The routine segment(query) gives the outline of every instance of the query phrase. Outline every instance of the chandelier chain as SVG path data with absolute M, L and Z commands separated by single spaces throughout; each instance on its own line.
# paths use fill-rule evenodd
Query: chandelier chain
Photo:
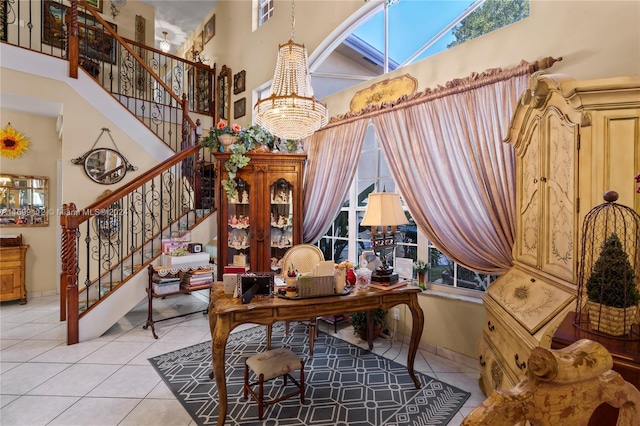
M 295 0 L 292 0 L 292 10 L 291 17 L 292 21 L 291 32 L 291 39 L 292 41 L 295 40 L 295 35 L 294 37 L 295 29 Z

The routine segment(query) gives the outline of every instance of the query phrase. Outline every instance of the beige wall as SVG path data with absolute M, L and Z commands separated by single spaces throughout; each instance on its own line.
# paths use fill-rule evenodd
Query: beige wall
M 56 131 L 56 118 L 47 117 L 3 109 L 1 112 L 3 129 L 9 121 L 13 128 L 23 133 L 30 142 L 28 151 L 19 158 L 11 159 L 0 157 L 0 173 L 7 174 L 30 175 L 41 176 L 49 178 L 48 205 L 55 210 L 58 182 L 56 169 L 61 150 L 61 144 Z M 49 215 L 49 226 L 41 227 L 0 227 L 0 234 L 22 234 L 24 243 L 30 246 L 26 254 L 26 264 L 25 276 L 28 295 L 55 294 L 57 275 L 57 251 L 56 238 L 58 226 L 58 218 L 54 215 Z

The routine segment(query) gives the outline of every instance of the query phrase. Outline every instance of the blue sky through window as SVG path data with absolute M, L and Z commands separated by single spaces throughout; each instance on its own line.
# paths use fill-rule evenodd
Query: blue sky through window
M 401 0 L 389 7 L 389 52 L 390 62 L 402 63 L 406 60 L 471 5 L 474 1 L 468 0 Z M 364 40 L 377 50 L 384 52 L 384 9 L 355 30 L 353 34 Z M 450 30 L 445 36 L 420 55 L 418 59 L 424 58 L 446 49 L 447 44 L 454 40 Z

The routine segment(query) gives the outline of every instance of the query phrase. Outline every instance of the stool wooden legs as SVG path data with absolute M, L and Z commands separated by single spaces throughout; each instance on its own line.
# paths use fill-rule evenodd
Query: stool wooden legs
M 267 401 L 264 400 L 264 374 L 260 374 L 257 381 L 249 384 L 249 366 L 245 364 L 244 376 L 243 395 L 244 399 L 247 399 L 249 393 L 255 399 L 258 405 L 258 412 L 259 420 L 263 420 L 264 408 L 270 405 L 300 394 L 300 401 L 302 405 L 305 401 L 304 392 L 304 362 L 300 361 L 301 365 L 299 382 L 292 376 L 288 373 L 281 376 L 284 382 L 283 386 L 287 385 L 289 378 L 298 389 L 292 392 L 275 399 Z M 251 387 L 258 384 L 258 394 L 255 393 Z

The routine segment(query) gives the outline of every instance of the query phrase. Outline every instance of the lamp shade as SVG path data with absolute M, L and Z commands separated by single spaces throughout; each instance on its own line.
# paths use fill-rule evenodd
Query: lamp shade
M 394 193 L 380 192 L 382 193 L 371 193 L 368 197 L 368 204 L 362 221 L 360 226 L 397 226 L 409 223 L 402 208 L 400 194 Z

